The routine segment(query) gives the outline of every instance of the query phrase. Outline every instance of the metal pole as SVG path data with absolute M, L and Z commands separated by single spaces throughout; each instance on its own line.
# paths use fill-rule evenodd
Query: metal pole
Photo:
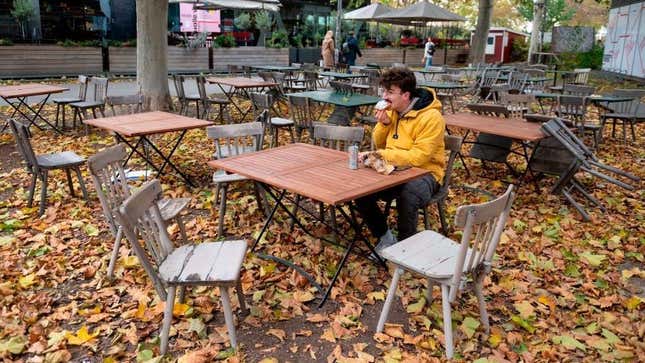
M 341 35 L 341 31 L 342 9 L 342 0 L 337 0 L 337 11 L 336 32 L 336 39 L 335 43 L 339 50 L 339 53 L 341 50 L 341 46 L 342 42 Z

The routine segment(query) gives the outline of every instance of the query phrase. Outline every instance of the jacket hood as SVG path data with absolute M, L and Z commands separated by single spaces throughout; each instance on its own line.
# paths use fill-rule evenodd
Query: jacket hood
M 436 96 L 435 91 L 427 88 L 418 88 L 415 90 L 415 94 L 414 96 L 418 98 L 412 109 L 415 111 L 419 111 L 429 106 L 436 109 L 441 110 L 441 105 Z

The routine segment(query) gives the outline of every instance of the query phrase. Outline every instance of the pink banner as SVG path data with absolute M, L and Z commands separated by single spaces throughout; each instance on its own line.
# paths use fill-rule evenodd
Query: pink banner
M 181 23 L 180 32 L 220 32 L 220 10 L 193 10 L 193 4 L 184 3 L 180 3 L 180 21 Z

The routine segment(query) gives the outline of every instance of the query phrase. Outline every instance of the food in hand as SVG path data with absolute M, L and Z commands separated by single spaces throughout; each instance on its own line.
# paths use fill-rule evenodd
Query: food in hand
M 381 100 L 376 103 L 375 108 L 377 110 L 384 110 L 388 108 L 389 107 L 389 103 L 388 102 L 384 100 Z
M 378 152 L 370 152 L 367 156 L 363 161 L 364 165 L 371 168 L 375 170 L 379 173 L 385 175 L 389 175 L 394 171 L 395 167 L 382 158 Z

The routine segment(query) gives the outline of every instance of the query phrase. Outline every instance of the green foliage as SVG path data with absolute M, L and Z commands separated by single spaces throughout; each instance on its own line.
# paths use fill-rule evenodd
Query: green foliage
M 251 18 L 249 13 L 245 12 L 244 12 L 234 19 L 234 23 L 236 28 L 241 30 L 245 30 L 250 28 L 251 26 Z
M 298 34 L 292 37 L 290 42 L 291 46 L 299 48 L 303 48 L 303 34 L 301 33 Z
M 68 39 L 63 40 L 65 41 L 59 41 L 56 43 L 58 46 L 67 47 L 101 47 L 102 45 L 100 40 L 94 40 L 76 41 Z
M 28 20 L 35 14 L 35 10 L 33 6 L 32 1 L 28 0 L 13 0 L 13 7 L 11 11 L 11 15 L 19 22 L 23 22 Z
M 595 44 L 589 52 L 572 53 L 574 52 L 561 53 L 559 56 L 562 64 L 561 68 L 565 70 L 572 70 L 575 68 L 584 68 L 601 69 L 604 49 L 600 44 Z
M 546 0 L 546 15 L 545 20 L 542 24 L 542 31 L 549 31 L 557 24 L 571 20 L 575 13 L 575 9 L 568 6 L 566 0 Z M 518 0 L 518 4 L 517 9 L 522 16 L 528 21 L 533 21 L 533 13 L 534 7 L 533 0 Z
M 529 45 L 528 41 L 524 39 L 516 38 L 512 43 L 511 51 L 510 56 L 510 61 L 512 62 L 525 61 L 528 56 L 528 51 Z
M 273 32 L 272 36 L 267 41 L 267 47 L 274 48 L 284 48 L 289 46 L 288 34 L 284 31 L 281 30 Z
M 0 46 L 12 46 L 14 44 L 10 39 L 4 38 L 0 38 Z
M 270 31 L 272 27 L 273 23 L 273 20 L 270 13 L 267 11 L 260 11 L 255 14 L 255 22 L 258 29 L 262 31 Z
M 212 45 L 216 48 L 228 48 L 235 47 L 236 45 L 236 41 L 234 37 L 230 34 L 223 34 L 216 37 Z

